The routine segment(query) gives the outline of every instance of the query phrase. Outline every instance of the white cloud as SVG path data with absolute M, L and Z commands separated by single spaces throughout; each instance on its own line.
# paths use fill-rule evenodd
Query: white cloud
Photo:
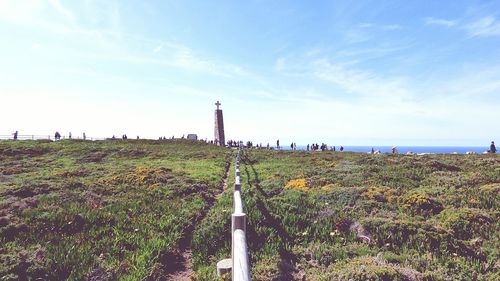
M 481 37 L 500 36 L 500 22 L 494 17 L 490 16 L 486 16 L 475 21 L 469 24 L 465 27 L 469 34 L 474 37 Z
M 340 87 L 345 91 L 362 97 L 369 98 L 379 99 L 383 98 L 392 101 L 396 101 L 411 98 L 412 96 L 411 91 L 403 84 L 405 83 L 403 78 L 383 78 L 372 72 L 362 70 L 358 70 L 346 67 L 345 65 L 332 63 L 325 59 L 321 59 L 313 62 L 312 67 L 312 72 L 316 77 L 334 84 Z
M 402 26 L 397 24 L 393 24 L 389 25 L 384 25 L 383 24 L 382 29 L 392 31 L 397 30 L 401 30 L 402 28 Z
M 286 59 L 282 57 L 278 58 L 275 62 L 275 66 L 274 67 L 275 71 L 280 72 L 284 70 L 286 66 Z
M 68 20 L 72 22 L 74 22 L 76 19 L 75 15 L 68 9 L 61 4 L 59 0 L 48 0 L 48 2 L 51 6 L 53 8 L 60 14 L 62 15 Z
M 363 23 L 359 24 L 359 27 L 364 28 L 369 28 L 374 26 L 374 24 L 372 23 Z
M 156 53 L 160 52 L 162 50 L 163 46 L 163 44 L 162 44 L 158 45 L 158 46 L 154 48 L 153 52 Z
M 437 18 L 428 17 L 424 18 L 425 25 L 436 25 L 448 27 L 452 27 L 456 25 L 457 25 L 458 22 L 454 20 L 439 19 Z

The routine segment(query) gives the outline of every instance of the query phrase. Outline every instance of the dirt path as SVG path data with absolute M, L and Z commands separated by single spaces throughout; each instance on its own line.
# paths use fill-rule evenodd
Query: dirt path
M 208 212 L 212 207 L 216 201 L 220 198 L 228 186 L 229 169 L 231 166 L 231 161 L 228 161 L 225 168 L 225 173 L 220 185 L 219 191 L 216 195 L 213 200 L 208 200 L 207 205 L 204 212 L 202 213 L 196 218 L 195 223 L 186 230 L 184 237 L 180 242 L 179 252 L 175 254 L 171 257 L 171 263 L 169 266 L 170 269 L 166 276 L 166 280 L 189 281 L 193 279 L 194 273 L 192 266 L 192 258 L 191 243 L 193 232 L 195 227 L 198 222 L 202 221 Z

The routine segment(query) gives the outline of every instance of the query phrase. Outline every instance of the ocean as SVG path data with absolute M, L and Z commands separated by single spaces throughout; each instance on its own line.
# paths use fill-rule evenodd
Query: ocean
M 407 152 L 420 153 L 443 154 L 465 154 L 468 152 L 473 152 L 481 154 L 489 149 L 489 146 L 397 146 L 398 154 L 406 154 Z M 344 152 L 371 152 L 372 146 L 350 146 L 346 145 L 348 146 L 344 146 Z M 392 146 L 373 146 L 373 148 L 376 152 L 378 150 L 382 153 L 391 153 Z M 300 146 L 296 145 L 298 150 L 306 150 L 306 146 Z M 286 150 L 290 150 L 290 146 L 282 148 Z M 336 151 L 339 151 L 340 146 L 336 146 Z

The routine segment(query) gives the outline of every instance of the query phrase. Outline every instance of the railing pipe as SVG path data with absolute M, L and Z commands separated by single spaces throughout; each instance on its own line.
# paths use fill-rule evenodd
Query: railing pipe
M 234 208 L 234 214 L 236 214 L 243 213 L 243 204 L 241 196 L 241 191 L 235 191 L 233 196 Z
M 232 215 L 232 258 L 233 262 L 232 269 L 232 281 L 250 281 L 250 272 L 246 240 L 246 215 L 243 213 L 236 213 Z

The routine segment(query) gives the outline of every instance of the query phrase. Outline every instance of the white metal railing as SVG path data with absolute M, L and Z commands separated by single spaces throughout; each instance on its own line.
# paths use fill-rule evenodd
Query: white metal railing
M 9 135 L 0 135 L 0 140 L 51 140 L 55 140 L 55 137 L 52 135 L 17 135 L 15 139 L 13 134 Z M 92 137 L 86 137 L 85 139 L 81 136 L 71 136 L 73 137 L 65 136 L 61 136 L 60 139 L 86 140 L 94 141 L 99 140 L 106 140 L 106 138 Z
M 220 261 L 217 265 L 217 273 L 219 276 L 232 270 L 232 281 L 250 281 L 250 269 L 246 239 L 246 215 L 243 211 L 243 203 L 241 195 L 240 161 L 241 148 L 239 148 L 236 159 L 235 180 L 233 196 L 233 213 L 231 216 L 232 225 L 231 229 L 232 233 L 232 244 L 231 259 L 227 259 Z

